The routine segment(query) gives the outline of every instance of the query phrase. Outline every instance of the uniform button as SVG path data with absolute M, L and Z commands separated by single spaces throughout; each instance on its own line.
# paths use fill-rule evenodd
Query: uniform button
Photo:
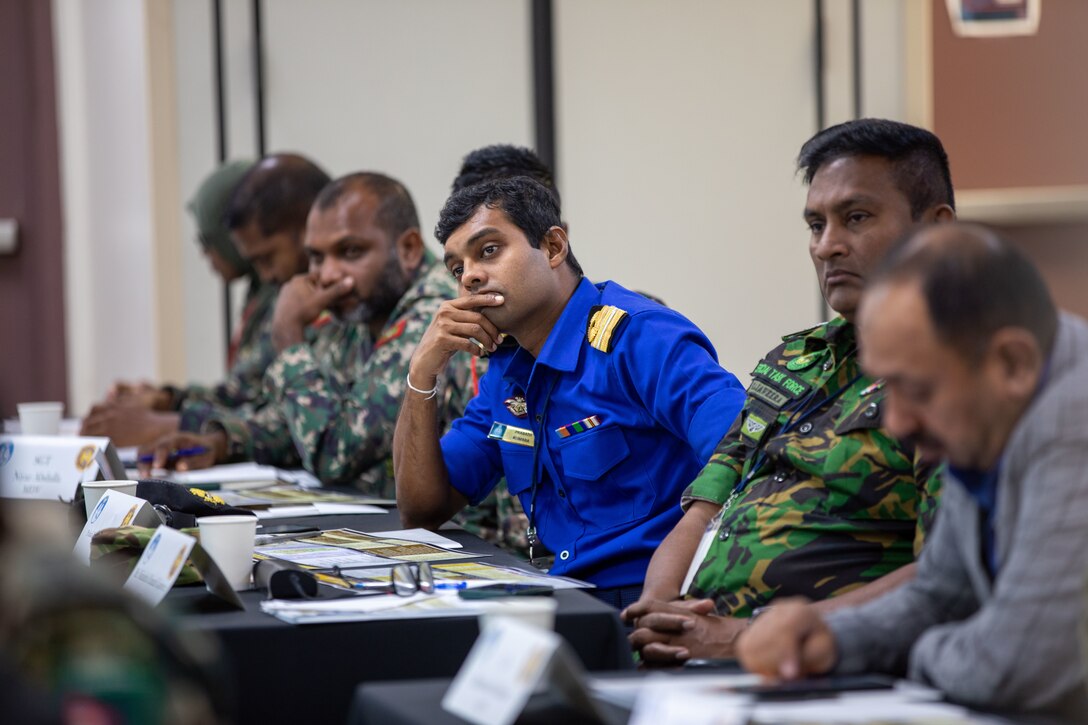
M 564 561 L 568 560 L 570 558 L 570 554 L 568 550 L 564 550 L 559 554 L 559 558 Z
M 719 534 L 719 541 L 726 541 L 730 536 L 730 530 L 723 528 Z
M 877 403 L 870 403 L 869 405 L 863 413 L 864 417 L 871 419 L 876 417 L 879 411 L 879 407 Z
M 832 369 L 833 365 L 833 361 L 829 359 L 829 360 L 825 361 L 825 362 L 822 367 L 823 371 L 829 371 Z
M 562 499 L 566 499 L 566 495 L 564 490 L 560 489 L 558 492 L 558 496 Z
M 785 473 L 779 473 L 774 476 L 774 480 L 777 482 L 781 482 L 785 481 L 787 477 Z
M 800 426 L 799 431 L 802 434 L 806 434 L 810 432 L 813 428 L 813 424 L 810 422 L 805 422 Z
M 542 421 L 542 416 L 541 414 L 537 414 L 536 416 L 535 414 L 535 420 L 538 422 Z

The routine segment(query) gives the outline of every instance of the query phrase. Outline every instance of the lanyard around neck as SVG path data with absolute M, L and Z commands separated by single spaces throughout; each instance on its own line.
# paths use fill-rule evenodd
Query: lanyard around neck
M 534 432 L 534 440 L 532 462 L 530 504 L 528 514 L 528 526 L 526 534 L 529 546 L 529 561 L 535 563 L 534 551 L 540 542 L 535 522 L 535 515 L 536 501 L 542 467 L 539 460 L 540 450 L 543 444 L 547 410 L 550 398 L 558 379 L 558 375 L 553 375 L 545 390 L 545 393 L 540 410 L 537 414 L 540 424 L 540 430 Z

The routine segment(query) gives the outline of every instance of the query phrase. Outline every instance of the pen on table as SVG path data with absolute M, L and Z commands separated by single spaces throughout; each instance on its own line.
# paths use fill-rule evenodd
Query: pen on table
M 196 456 L 207 453 L 209 449 L 204 446 L 194 446 L 196 447 L 183 448 L 175 450 L 168 455 L 168 460 L 173 459 Z M 137 461 L 140 463 L 152 463 L 154 459 L 154 454 L 146 454 L 138 457 Z
M 467 581 L 460 581 L 458 582 L 441 582 L 434 585 L 434 590 L 458 590 L 467 588 Z M 391 584 L 384 582 L 357 582 L 350 585 L 355 589 L 372 589 L 389 588 Z

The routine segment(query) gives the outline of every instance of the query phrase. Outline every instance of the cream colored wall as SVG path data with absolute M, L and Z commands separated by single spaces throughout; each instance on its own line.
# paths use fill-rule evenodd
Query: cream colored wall
M 402 180 L 413 194 L 430 247 L 439 251 L 430 234 L 464 152 L 496 141 L 532 145 L 528 3 L 505 0 L 401 0 L 390 2 L 264 0 L 266 146 L 269 151 L 292 150 L 306 154 L 335 176 L 358 170 L 378 170 Z M 215 162 L 211 76 L 210 17 L 205 3 L 174 0 L 178 38 L 178 67 L 181 125 L 182 187 L 188 194 Z M 189 376 L 210 380 L 222 374 L 221 294 L 194 245 L 188 244 L 185 268 Z M 233 156 L 255 154 L 249 0 L 225 1 L 230 148 Z M 480 29 L 496 31 L 482 38 Z
M 75 0 L 53 0 L 64 228 L 66 324 L 69 384 L 69 414 L 81 415 L 115 377 L 152 378 L 159 373 L 158 331 L 155 322 L 156 270 L 154 202 L 158 189 L 152 176 L 155 141 L 151 120 L 149 76 L 153 74 L 147 46 L 148 12 L 140 0 L 102 0 L 93 4 Z
M 555 0 L 558 171 L 575 247 L 590 276 L 653 292 L 703 326 L 719 350 L 723 363 L 744 379 L 758 357 L 783 333 L 817 323 L 819 307 L 800 214 L 805 192 L 792 167 L 798 148 L 814 131 L 811 1 L 778 0 L 774 3 L 625 0 Z M 221 286 L 198 253 L 187 213 L 172 222 L 180 228 L 180 297 L 163 296 L 147 274 L 163 266 L 158 249 L 163 213 L 147 211 L 170 185 L 149 194 L 151 161 L 138 150 L 155 147 L 150 110 L 147 77 L 164 77 L 130 33 L 147 32 L 145 5 L 168 3 L 172 25 L 176 153 L 172 191 L 178 210 L 215 161 L 209 3 L 186 0 L 103 0 L 93 7 L 70 0 L 55 0 L 58 11 L 70 269 L 120 270 L 127 282 L 102 289 L 76 273 L 69 274 L 73 398 L 89 401 L 112 377 L 154 375 L 168 368 L 166 347 L 155 342 L 155 319 L 179 315 L 185 378 L 213 381 L 223 373 Z M 425 229 L 431 229 L 463 153 L 493 142 L 533 143 L 529 2 L 525 0 L 366 0 L 265 0 L 267 148 L 307 153 L 335 174 L 366 168 L 381 170 L 403 179 L 416 197 Z M 900 117 L 904 114 L 904 9 L 918 0 L 868 0 L 864 5 L 866 114 Z M 252 156 L 255 151 L 249 0 L 224 0 L 230 156 Z M 827 0 L 829 121 L 849 117 L 849 1 Z M 108 245 L 93 251 L 92 239 Z
M 765 3 L 652 2 L 559 0 L 556 7 L 559 115 L 559 174 L 574 247 L 590 278 L 613 279 L 627 286 L 655 294 L 698 324 L 715 343 L 724 366 L 743 378 L 781 335 L 816 323 L 817 299 L 800 213 L 805 195 L 793 172 L 797 147 L 814 131 L 814 111 L 811 81 L 811 3 L 805 0 Z

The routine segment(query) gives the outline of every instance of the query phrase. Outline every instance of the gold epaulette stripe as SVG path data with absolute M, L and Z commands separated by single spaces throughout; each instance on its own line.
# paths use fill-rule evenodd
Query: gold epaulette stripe
M 626 311 L 611 305 L 607 305 L 600 308 L 591 318 L 587 333 L 588 342 L 594 348 L 606 353 L 610 352 L 612 339 L 617 326 L 627 315 Z

